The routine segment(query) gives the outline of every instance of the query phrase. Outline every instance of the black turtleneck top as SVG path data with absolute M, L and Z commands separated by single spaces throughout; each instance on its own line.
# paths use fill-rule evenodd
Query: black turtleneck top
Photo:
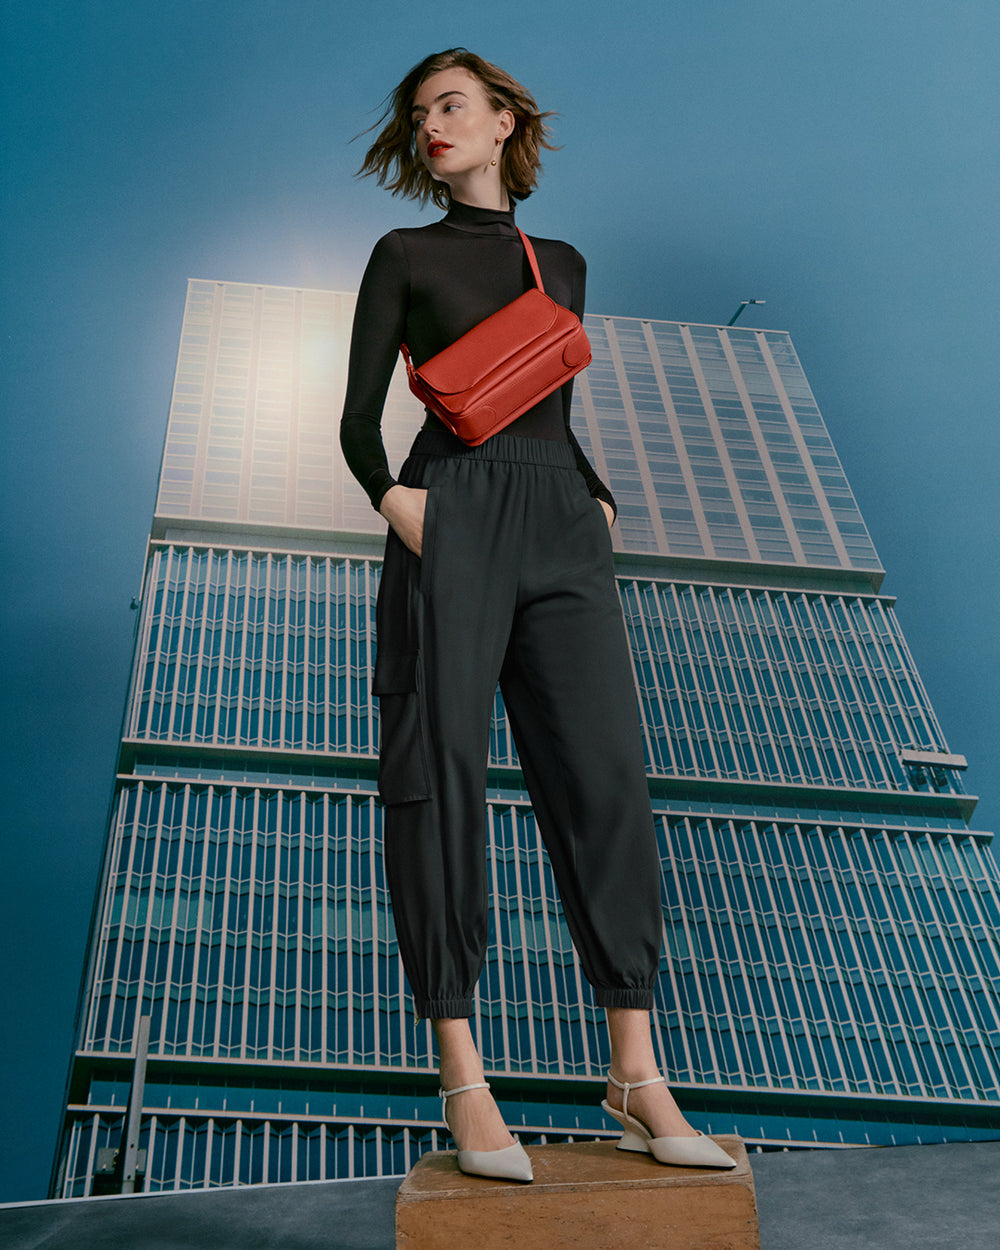
M 346 398 L 340 437 L 347 463 L 376 508 L 395 481 L 390 473 L 381 433 L 382 410 L 401 342 L 405 342 L 418 366 L 535 284 L 527 257 L 515 227 L 513 211 L 488 210 L 453 202 L 445 218 L 426 227 L 395 230 L 377 242 L 361 283 L 353 325 Z M 573 385 L 570 381 L 506 427 L 504 434 L 569 443 L 591 495 L 614 506 L 614 498 L 596 475 L 568 426 Z M 532 238 L 546 294 L 583 317 L 586 267 L 583 257 L 566 242 Z M 446 428 L 429 411 L 423 428 Z

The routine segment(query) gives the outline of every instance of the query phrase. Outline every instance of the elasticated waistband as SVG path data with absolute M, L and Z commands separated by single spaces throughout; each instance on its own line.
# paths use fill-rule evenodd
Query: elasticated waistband
M 470 447 L 447 430 L 419 430 L 410 451 L 411 455 L 498 462 L 519 463 L 560 468 L 575 469 L 577 464 L 570 444 L 549 440 L 498 434 L 476 447 Z

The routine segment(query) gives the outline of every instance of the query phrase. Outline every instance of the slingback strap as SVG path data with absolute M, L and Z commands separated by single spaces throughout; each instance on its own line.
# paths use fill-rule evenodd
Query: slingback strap
M 538 289 L 544 293 L 544 287 L 534 250 L 526 234 L 517 227 L 515 227 L 521 239 L 528 257 L 533 276 Z
M 608 1079 L 613 1086 L 623 1091 L 623 1103 L 622 1114 L 628 1117 L 628 1096 L 630 1091 L 639 1088 L 666 1081 L 662 1075 L 638 1082 L 621 1082 L 617 1080 L 609 1070 L 608 1073 Z
M 456 1088 L 446 1091 L 443 1088 L 439 1089 L 439 1096 L 445 1100 L 449 1097 L 468 1091 L 480 1089 L 490 1089 L 490 1084 L 481 1082 Z

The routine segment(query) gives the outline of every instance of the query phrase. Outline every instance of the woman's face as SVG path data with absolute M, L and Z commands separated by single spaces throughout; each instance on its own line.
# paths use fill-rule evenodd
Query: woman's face
M 512 132 L 514 124 L 513 114 L 508 110 L 494 111 L 479 79 L 464 68 L 454 67 L 436 73 L 424 81 L 416 91 L 411 113 L 418 155 L 432 177 L 452 186 L 470 176 L 481 175 L 495 158 L 498 166 L 502 142 Z

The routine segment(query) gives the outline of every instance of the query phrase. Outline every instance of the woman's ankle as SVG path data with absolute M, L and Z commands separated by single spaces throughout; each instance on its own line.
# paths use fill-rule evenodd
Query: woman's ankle
M 494 1151 L 508 1148 L 514 1140 L 489 1090 L 476 1090 L 462 1093 L 446 1100 L 444 1111 L 445 1122 L 458 1148 L 485 1151 Z
M 468 1021 L 464 1019 L 442 1019 L 432 1021 L 437 1043 L 439 1059 L 439 1075 L 441 1087 L 446 1090 L 479 1083 L 484 1080 L 482 1062 L 472 1037 Z

